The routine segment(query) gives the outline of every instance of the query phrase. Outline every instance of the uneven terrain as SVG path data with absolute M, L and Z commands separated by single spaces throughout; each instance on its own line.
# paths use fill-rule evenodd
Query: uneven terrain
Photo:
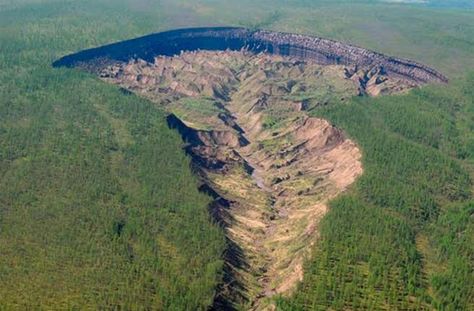
M 156 55 L 171 56 L 176 55 L 183 51 L 214 50 L 219 51 L 229 50 L 239 51 L 244 49 L 254 53 L 264 53 L 293 57 L 305 60 L 310 60 L 322 65 L 348 65 L 365 68 L 379 68 L 386 75 L 410 80 L 416 83 L 439 82 L 447 82 L 447 78 L 439 72 L 425 65 L 409 60 L 389 56 L 373 51 L 345 43 L 318 37 L 305 35 L 262 30 L 253 30 L 235 27 L 208 27 L 206 28 L 193 28 L 172 30 L 82 51 L 64 57 L 54 62 L 53 66 L 82 66 L 94 70 L 115 61 L 127 61 L 131 59 L 141 59 L 152 62 Z
M 362 172 L 360 150 L 341 130 L 322 119 L 307 116 L 308 112 L 317 107 L 348 100 L 352 96 L 367 94 L 374 95 L 404 91 L 417 85 L 416 81 L 398 76 L 386 76 L 382 67 L 364 67 L 337 65 L 322 65 L 310 60 L 262 53 L 255 54 L 243 51 L 206 51 L 184 52 L 174 57 L 160 56 L 149 62 L 138 60 L 116 63 L 101 68 L 99 76 L 106 81 L 120 85 L 125 90 L 134 92 L 162 105 L 169 113 L 168 124 L 179 131 L 187 142 L 187 150 L 192 157 L 203 184 L 201 188 L 216 198 L 210 208 L 214 217 L 225 228 L 229 246 L 226 255 L 225 275 L 214 304 L 215 308 L 238 307 L 254 309 L 268 309 L 269 298 L 275 294 L 289 294 L 303 277 L 303 264 L 318 236 L 318 223 L 327 210 L 327 202 L 346 189 Z
M 284 0 L 261 1 L 199 0 L 93 0 L 71 1 L 43 0 L 0 0 L 0 279 L 0 310 L 144 309 L 149 310 L 209 310 L 222 275 L 222 255 L 227 243 L 234 255 L 240 254 L 237 246 L 225 241 L 224 231 L 209 220 L 209 196 L 198 192 L 198 178 L 190 171 L 190 157 L 184 156 L 182 141 L 176 130 L 168 130 L 164 108 L 77 70 L 51 68 L 51 62 L 70 53 L 119 41 L 99 49 L 99 56 L 126 63 L 131 59 L 143 59 L 152 64 L 156 55 L 176 55 L 193 47 L 176 44 L 170 33 L 129 41 L 145 34 L 179 28 L 228 25 L 321 37 L 408 59 L 434 67 L 450 78 L 449 85 L 431 85 L 396 96 L 361 96 L 305 111 L 310 116 L 325 119 L 342 130 L 363 151 L 363 173 L 348 191 L 330 202 L 328 211 L 316 228 L 319 237 L 304 268 L 304 279 L 291 297 L 274 297 L 277 310 L 474 310 L 474 202 L 472 197 L 474 170 L 474 10 L 432 9 L 424 5 L 368 1 Z M 322 44 L 311 47 L 329 56 L 331 65 L 361 65 L 327 52 Z M 220 47 L 240 50 L 246 38 L 233 48 L 223 36 Z M 290 52 L 298 49 L 274 49 L 269 42 L 267 52 Z M 378 65 L 385 68 L 387 58 L 378 56 Z M 166 46 L 176 48 L 164 54 L 156 50 Z M 356 48 L 363 56 L 375 54 Z M 385 70 L 385 74 L 394 78 L 394 71 Z M 82 58 L 87 64 L 94 54 Z M 200 188 L 215 196 L 208 187 Z M 193 46 L 205 49 L 198 41 Z
M 209 211 L 225 229 L 228 247 L 225 256 L 225 274 L 214 302 L 216 308 L 266 309 L 272 307 L 271 296 L 290 293 L 303 278 L 303 262 L 307 259 L 318 236 L 318 223 L 327 210 L 327 203 L 353 183 L 362 172 L 361 153 L 357 146 L 339 129 L 325 120 L 309 116 L 315 108 L 348 101 L 355 96 L 374 96 L 404 92 L 425 83 L 445 83 L 448 79 L 435 70 L 413 61 L 391 57 L 348 44 L 311 36 L 231 27 L 216 27 L 173 30 L 79 52 L 59 59 L 53 66 L 76 66 L 99 75 L 103 80 L 120 85 L 125 94 L 134 92 L 159 104 L 169 112 L 168 125 L 178 130 L 187 142 L 186 150 L 191 156 L 202 182 L 201 190 L 215 197 Z

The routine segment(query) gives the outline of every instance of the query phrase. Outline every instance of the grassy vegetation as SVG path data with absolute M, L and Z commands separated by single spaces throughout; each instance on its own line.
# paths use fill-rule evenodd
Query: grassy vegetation
M 447 87 L 428 87 L 403 96 L 356 99 L 353 103 L 315 109 L 313 114 L 330 119 L 357 141 L 363 149 L 365 173 L 351 192 L 333 202 L 331 211 L 321 226 L 321 241 L 306 269 L 305 279 L 294 299 L 283 299 L 279 302 L 282 309 L 406 308 L 417 309 L 436 307 L 440 310 L 473 310 L 473 213 L 470 175 L 474 164 L 474 78 L 464 72 L 474 69 L 474 12 L 362 1 L 252 1 L 90 0 L 76 1 L 38 0 L 0 1 L 0 309 L 141 309 L 193 310 L 206 308 L 211 302 L 222 265 L 223 235 L 210 221 L 207 212 L 208 198 L 197 192 L 195 179 L 189 171 L 189 160 L 182 154 L 179 135 L 166 128 L 163 113 L 150 103 L 132 96 L 125 96 L 116 88 L 73 70 L 53 70 L 49 63 L 61 56 L 82 49 L 176 27 L 223 24 L 265 27 L 276 30 L 315 34 L 357 44 L 393 55 L 408 57 L 434 66 L 457 80 Z
M 202 130 L 211 130 L 212 128 L 209 124 L 213 124 L 215 129 L 221 122 L 218 118 L 218 114 L 222 113 L 222 109 L 217 106 L 215 100 L 202 98 L 183 98 L 173 103 L 171 109 L 172 113 L 176 114 L 180 119 L 192 124 L 194 128 Z M 208 122 L 207 124 L 201 121 L 206 119 Z

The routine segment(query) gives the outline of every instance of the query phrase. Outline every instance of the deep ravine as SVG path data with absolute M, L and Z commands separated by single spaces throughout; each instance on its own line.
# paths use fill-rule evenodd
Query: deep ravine
M 115 64 L 103 70 L 99 75 L 106 81 L 117 84 L 160 104 L 172 114 L 168 122 L 181 133 L 205 187 L 216 198 L 210 213 L 224 226 L 229 246 L 227 253 L 225 275 L 215 302 L 215 309 L 238 308 L 257 310 L 272 308 L 271 297 L 277 294 L 290 294 L 303 276 L 303 264 L 317 239 L 318 223 L 327 210 L 327 202 L 346 189 L 362 172 L 359 148 L 340 131 L 325 120 L 308 116 L 307 110 L 334 101 L 341 101 L 358 94 L 360 86 L 346 75 L 344 66 L 326 66 L 281 56 L 240 52 L 201 52 L 185 52 L 178 56 L 157 58 L 154 63 L 139 61 Z

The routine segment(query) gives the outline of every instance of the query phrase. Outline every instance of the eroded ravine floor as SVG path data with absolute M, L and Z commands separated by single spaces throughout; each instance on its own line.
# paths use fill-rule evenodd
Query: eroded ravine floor
M 153 64 L 138 60 L 109 66 L 99 74 L 105 80 L 117 84 L 162 105 L 172 114 L 169 119 L 170 125 L 178 129 L 189 144 L 187 148 L 193 157 L 206 188 L 217 197 L 211 213 L 224 225 L 231 249 L 226 256 L 227 277 L 221 287 L 217 303 L 228 303 L 242 309 L 269 309 L 269 296 L 290 293 L 303 276 L 303 263 L 317 239 L 318 223 L 327 210 L 327 202 L 346 189 L 362 172 L 360 150 L 340 130 L 324 120 L 308 116 L 308 111 L 318 106 L 344 100 L 361 93 L 376 94 L 407 89 L 414 86 L 410 81 L 397 81 L 386 77 L 376 68 L 353 68 L 337 65 L 325 66 L 280 56 L 227 51 L 221 52 L 200 51 L 183 53 L 174 57 L 158 57 Z

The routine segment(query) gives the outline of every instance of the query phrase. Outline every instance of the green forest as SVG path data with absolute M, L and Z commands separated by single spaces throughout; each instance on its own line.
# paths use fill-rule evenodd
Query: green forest
M 472 198 L 472 175 L 474 160 L 474 75 L 470 74 L 467 78 L 453 81 L 450 86 L 432 86 L 413 91 L 409 94 L 373 99 L 366 98 L 356 99 L 349 105 L 338 105 L 314 111 L 315 115 L 327 118 L 342 128 L 359 143 L 363 151 L 364 173 L 350 192 L 332 202 L 330 211 L 321 225 L 321 240 L 311 261 L 307 263 L 307 276 L 293 299 L 282 299 L 280 303 L 283 310 L 374 309 L 385 308 L 391 310 L 471 310 L 474 306 L 473 296 L 474 280 L 474 202 Z
M 198 190 L 199 182 L 192 170 L 179 133 L 167 128 L 165 112 L 152 103 L 74 69 L 53 69 L 50 64 L 60 57 L 80 50 L 172 28 L 211 25 L 233 25 L 317 35 L 347 42 L 392 55 L 411 58 L 436 68 L 450 77 L 450 84 L 425 86 L 402 95 L 374 98 L 356 97 L 346 102 L 313 109 L 310 114 L 330 120 L 362 148 L 364 173 L 349 191 L 332 201 L 330 210 L 320 225 L 320 239 L 305 266 L 304 279 L 292 297 L 277 297 L 277 310 L 474 310 L 474 14 L 467 1 L 456 1 L 457 7 L 449 7 L 449 1 L 434 1 L 432 5 L 393 4 L 382 1 L 292 1 L 138 0 L 0 0 L 0 310 L 208 310 L 221 279 L 226 241 L 222 229 L 212 221 L 207 208 L 212 199 Z
M 221 230 L 211 222 L 207 207 L 211 199 L 197 190 L 198 182 L 190 170 L 190 161 L 182 151 L 182 143 L 179 134 L 167 128 L 164 112 L 139 97 L 123 95 L 117 88 L 100 83 L 92 76 L 75 71 L 52 69 L 50 63 L 59 55 L 86 45 L 94 45 L 116 39 L 118 34 L 135 35 L 138 27 L 124 17 L 127 13 L 123 7 L 111 12 L 117 15 L 106 24 L 93 21 L 111 7 L 94 5 L 52 2 L 26 5 L 21 8 L 3 9 L 0 13 L 0 229 L 0 310 L 69 310 L 124 309 L 194 310 L 203 309 L 211 303 L 222 268 L 222 254 L 225 243 Z

